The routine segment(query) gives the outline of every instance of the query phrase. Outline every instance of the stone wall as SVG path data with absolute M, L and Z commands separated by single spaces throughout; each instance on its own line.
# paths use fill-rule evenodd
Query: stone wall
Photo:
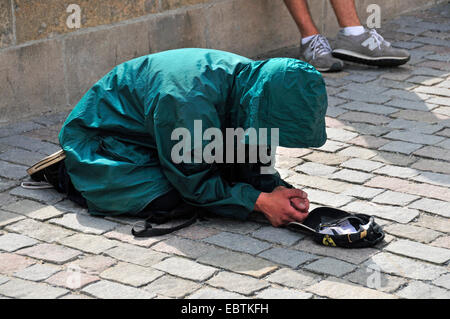
M 248 56 L 253 56 L 283 47 L 297 45 L 300 36 L 282 0 L 0 0 L 0 124 L 13 120 L 52 111 L 60 111 L 72 108 L 90 86 L 117 64 L 135 57 L 164 50 L 183 47 L 205 47 L 225 50 Z M 365 21 L 368 14 L 366 10 L 368 4 L 376 3 L 381 6 L 383 20 L 405 11 L 433 5 L 440 0 L 356 0 L 361 19 Z M 311 11 L 321 31 L 333 37 L 339 27 L 328 0 L 309 0 Z M 74 12 L 66 10 L 71 3 L 80 6 L 80 28 L 70 28 L 67 19 Z

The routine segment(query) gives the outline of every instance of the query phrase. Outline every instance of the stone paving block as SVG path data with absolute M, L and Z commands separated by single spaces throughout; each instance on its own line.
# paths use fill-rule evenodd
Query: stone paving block
M 192 294 L 187 297 L 189 299 L 243 299 L 247 297 L 245 297 L 239 294 L 222 290 L 217 289 L 208 287 L 205 287 L 198 290 Z
M 155 280 L 163 275 L 163 273 L 155 269 L 147 267 L 144 267 L 127 263 L 120 262 L 116 265 L 103 271 L 100 275 L 102 278 L 118 282 L 136 287 L 146 285 Z
M 362 159 L 370 159 L 377 155 L 378 154 L 376 151 L 360 147 L 352 146 L 338 152 L 337 154 L 343 156 L 352 157 L 356 157 Z
M 259 280 L 252 277 L 237 274 L 231 273 L 233 272 L 222 271 L 207 281 L 207 285 L 208 284 L 214 287 L 226 289 L 226 290 L 246 295 L 249 295 L 256 291 L 257 291 L 269 286 L 267 282 L 263 280 Z
M 409 82 L 413 82 L 414 83 L 421 84 L 429 86 L 432 86 L 443 81 L 443 79 L 434 77 L 422 76 L 414 76 L 406 80 Z M 427 57 L 430 58 L 430 56 Z
M 390 293 L 396 290 L 407 283 L 406 279 L 382 273 L 377 269 L 373 269 L 368 267 L 361 267 L 355 271 L 343 277 L 343 279 L 367 288 L 375 289 L 381 291 Z
M 69 270 L 59 272 L 47 279 L 45 282 L 51 285 L 65 288 L 70 289 L 79 289 L 89 284 L 101 280 L 98 276 L 87 274 L 75 271 L 76 270 L 68 269 Z
M 18 185 L 18 182 L 16 181 L 7 180 L 3 178 L 0 177 L 0 192 L 6 191 Z
M 4 227 L 5 226 L 21 220 L 25 218 L 26 217 L 17 214 L 0 210 L 0 228 Z
M 372 199 L 373 202 L 377 203 L 393 205 L 404 206 L 419 198 L 418 196 L 411 195 L 398 192 L 388 191 L 387 191 Z
M 49 262 L 59 264 L 63 264 L 72 260 L 82 253 L 73 249 L 57 245 L 44 243 L 29 248 L 25 248 L 16 252 L 19 254 L 24 255 Z
M 448 150 L 450 149 L 450 141 L 449 139 L 445 139 L 445 140 L 435 145 L 438 147 L 444 148 Z
M 104 237 L 92 235 L 78 233 L 69 237 L 66 237 L 59 240 L 58 241 L 60 244 L 86 252 L 95 254 L 99 254 L 110 248 L 117 246 L 119 243 L 115 241 L 104 238 Z
M 10 211 L 19 214 L 27 216 L 34 219 L 40 220 L 44 220 L 52 218 L 57 217 L 63 214 L 63 212 L 57 209 L 53 206 L 44 205 L 35 201 L 30 201 L 32 200 L 25 199 L 3 207 L 4 210 Z
M 317 188 L 322 190 L 336 193 L 340 193 L 345 191 L 354 185 L 348 183 L 332 180 L 325 178 L 317 176 L 311 176 L 297 173 L 293 175 L 286 179 L 287 182 L 302 188 L 306 186 L 307 187 Z
M 46 279 L 61 270 L 61 268 L 60 267 L 48 264 L 39 264 L 39 263 L 18 271 L 14 273 L 14 276 L 18 277 L 22 279 L 33 281 L 41 281 Z
M 0 276 L 0 285 L 5 283 L 10 280 L 8 277 L 1 275 Z
M 169 273 L 169 274 L 196 281 L 202 281 L 207 279 L 211 277 L 218 269 L 212 267 L 203 265 L 198 263 L 184 258 L 176 257 L 171 257 L 157 264 L 153 265 L 153 267 L 159 270 Z
M 318 259 L 319 257 L 311 254 L 300 251 L 282 248 L 274 247 L 259 254 L 258 256 L 269 260 L 275 263 L 286 265 L 295 268 L 304 263 L 313 260 Z
M 329 101 L 329 104 L 327 108 L 326 115 L 333 118 L 337 117 L 342 114 L 346 112 L 347 110 L 342 109 L 341 107 L 337 107 L 336 105 L 341 105 L 344 100 L 338 98 L 332 97 L 330 97 L 328 101 Z
M 333 250 L 329 247 L 321 245 L 315 242 L 310 238 L 308 238 L 301 241 L 296 245 L 293 248 L 301 251 L 310 253 L 314 255 L 319 255 L 324 256 L 331 257 L 355 264 L 359 264 L 366 260 L 378 252 L 378 250 L 374 248 L 362 248 L 355 250 L 348 249 L 337 247 L 333 247 Z
M 361 170 L 366 172 L 370 172 L 384 165 L 384 164 L 379 162 L 368 160 L 356 158 L 353 158 L 341 164 L 342 167 L 358 170 Z
M 408 142 L 413 141 L 417 144 L 433 145 L 438 143 L 444 140 L 444 137 L 440 137 L 438 136 L 418 133 L 410 131 L 405 131 L 395 130 L 397 131 L 393 131 L 386 135 L 384 137 L 395 140 L 399 140 Z
M 445 274 L 436 279 L 432 282 L 433 284 L 447 289 L 448 290 L 450 290 L 450 273 L 446 273 L 448 274 Z
M 252 232 L 260 227 L 260 224 L 253 222 L 243 222 L 239 220 L 233 219 L 213 217 L 214 216 L 208 216 L 206 221 L 203 221 L 197 225 L 208 227 L 210 227 L 221 230 L 224 232 L 229 232 L 241 234 L 243 235 Z
M 419 173 L 418 171 L 407 167 L 403 167 L 390 165 L 387 165 L 374 171 L 374 173 L 385 175 L 392 177 L 392 176 L 402 178 L 410 178 L 418 175 Z
M 63 217 L 51 219 L 50 223 L 56 224 L 64 227 L 85 233 L 99 235 L 104 233 L 110 231 L 118 226 L 118 224 L 104 219 L 104 218 L 95 217 L 79 214 L 65 214 Z
M 359 171 L 347 169 L 343 169 L 331 175 L 330 178 L 355 183 L 361 184 L 372 178 L 374 176 L 373 174 L 365 173 Z
M 356 267 L 353 265 L 344 261 L 329 257 L 327 257 L 317 260 L 302 267 L 304 269 L 317 273 L 331 275 L 340 277 L 354 270 Z
M 424 146 L 420 144 L 418 144 L 400 141 L 394 141 L 386 144 L 379 148 L 381 150 L 395 152 L 409 155 L 410 154 L 418 150 Z
M 443 125 L 437 124 L 430 124 L 421 122 L 402 119 L 401 118 L 397 118 L 389 123 L 387 127 L 398 129 L 410 130 L 413 128 L 414 132 L 419 133 L 427 134 L 427 135 L 436 133 L 437 132 L 443 129 Z
M 443 166 L 441 161 L 425 159 L 421 159 L 415 163 L 411 166 L 414 169 L 416 169 L 424 171 L 430 171 L 438 173 L 449 174 L 450 174 L 450 166 L 444 165 Z
M 302 157 L 308 154 L 312 153 L 312 151 L 311 149 L 299 148 L 287 148 L 279 146 L 278 146 L 276 150 L 276 154 L 283 155 L 289 157 L 297 158 Z
M 312 294 L 301 291 L 291 289 L 283 288 L 278 288 L 270 287 L 256 294 L 255 298 L 260 299 L 310 299 L 312 298 Z
M 378 125 L 382 125 L 388 123 L 391 119 L 388 117 L 383 115 L 363 112 L 350 111 L 348 112 L 343 114 L 338 117 L 339 120 L 342 120 L 347 121 L 352 123 L 354 122 L 358 122 Z M 394 113 L 394 109 L 393 111 L 390 113 Z
M 443 236 L 437 239 L 432 242 L 431 243 L 432 246 L 434 246 L 449 249 L 450 251 L 450 236 Z
M 402 110 L 398 112 L 390 115 L 391 117 L 404 119 L 407 120 L 416 121 L 425 123 L 432 124 L 440 123 L 445 116 L 444 115 L 438 116 L 438 114 L 427 111 L 406 110 Z
M 27 218 L 6 227 L 7 231 L 12 231 L 18 233 L 25 234 L 29 237 L 37 239 L 41 241 L 52 243 L 57 241 L 63 238 L 74 234 L 74 232 L 70 230 L 57 226 L 41 222 L 28 218 Z
M 322 281 L 307 288 L 307 291 L 311 292 L 320 296 L 336 299 L 391 299 L 395 298 L 395 296 L 376 290 L 358 286 L 353 284 L 341 282 L 333 280 L 328 279 Z
M 13 148 L 11 148 L 0 154 L 0 159 L 4 161 L 11 162 L 22 165 L 28 166 L 32 166 L 43 158 L 43 155 L 39 153 L 29 151 L 21 149 Z
M 86 293 L 94 297 L 102 299 L 151 299 L 157 296 L 156 295 L 147 291 L 140 289 L 109 281 L 103 280 L 91 284 L 83 288 L 82 292 Z
M 88 256 L 81 259 L 76 260 L 70 263 L 68 267 L 75 269 L 80 269 L 80 271 L 90 274 L 98 274 L 117 263 L 115 259 L 108 257 L 100 255 L 95 255 L 93 256 Z
M 58 193 L 55 189 L 25 189 L 19 186 L 11 190 L 9 194 L 23 198 L 34 200 L 50 205 L 62 200 L 64 196 L 62 193 Z
M 386 105 L 392 106 L 398 108 L 410 110 L 429 111 L 434 109 L 438 106 L 435 104 L 427 102 L 430 100 L 424 101 L 415 101 L 403 99 L 395 98 L 386 103 Z M 395 110 L 398 111 L 398 109 Z
M 385 249 L 390 252 L 397 254 L 438 264 L 443 264 L 450 260 L 450 250 L 442 248 L 436 247 L 408 240 L 399 240 L 389 244 Z
M 303 162 L 303 160 L 299 158 L 293 158 L 277 155 L 275 161 L 275 167 L 277 170 L 280 169 L 289 169 L 293 167 L 297 166 Z
M 398 111 L 398 109 L 391 107 L 382 105 L 365 103 L 363 102 L 349 102 L 351 103 L 346 103 L 340 106 L 343 108 L 349 110 L 358 111 L 372 113 L 383 115 L 388 115 L 397 111 Z M 347 119 L 348 115 L 341 118 L 343 119 Z M 372 124 L 375 122 L 369 122 L 368 123 Z
M 12 233 L 7 233 L 7 234 L 0 236 L 0 250 L 6 251 L 8 252 L 12 252 L 22 248 L 32 246 L 38 243 L 39 242 L 35 240 L 26 236 Z
M 54 144 L 50 143 L 44 142 L 36 138 L 26 136 L 22 135 L 16 135 L 7 137 L 0 139 L 0 144 L 4 144 L 9 145 L 13 147 L 19 147 L 31 151 L 40 153 L 43 155 L 42 158 L 46 155 L 49 155 L 60 150 L 60 147 Z
M 399 296 L 403 298 L 414 299 L 450 299 L 450 292 L 447 290 L 428 284 L 418 281 L 414 281 L 409 283 L 406 287 L 395 293 Z
M 29 258 L 15 254 L 9 253 L 0 253 L 0 274 L 8 275 L 12 275 L 15 271 L 18 271 L 36 263 L 35 262 L 34 260 Z
M 0 294 L 10 297 L 18 299 L 54 299 L 64 295 L 69 292 L 68 290 L 51 286 L 47 284 L 41 283 L 37 283 L 20 279 L 12 279 L 4 284 L 0 286 Z
M 0 176 L 6 178 L 19 180 L 27 176 L 26 170 L 28 167 L 26 166 L 14 164 L 4 161 L 0 160 Z
M 162 260 L 169 255 L 163 253 L 154 251 L 141 247 L 136 246 L 129 244 L 122 244 L 110 249 L 104 252 L 108 255 L 116 259 L 135 264 L 143 266 L 150 266 L 160 262 Z
M 382 94 L 372 94 L 365 92 L 360 92 L 352 90 L 344 90 L 336 95 L 337 97 L 345 99 L 363 102 L 378 104 L 382 104 L 388 101 L 390 98 L 389 96 Z
M 296 289 L 302 290 L 306 287 L 311 285 L 319 281 L 322 278 L 318 275 L 301 270 L 294 270 L 287 268 L 283 268 L 271 274 L 265 279 L 269 282 Z
M 389 233 L 398 237 L 401 237 L 420 242 L 424 243 L 428 243 L 432 241 L 438 237 L 442 235 L 442 233 L 429 229 L 412 225 L 406 224 L 408 225 L 400 224 L 391 224 L 383 228 L 385 232 Z
M 363 186 L 380 188 L 389 189 L 395 191 L 436 199 L 440 199 L 446 201 L 450 196 L 450 190 L 444 187 L 426 184 L 416 183 L 410 182 L 402 179 L 386 177 L 382 176 L 377 176 L 372 179 Z
M 340 150 L 348 146 L 348 144 L 331 140 L 327 140 L 325 144 L 322 146 L 318 148 L 314 148 L 317 150 L 334 153 L 335 152 Z
M 384 219 L 392 220 L 397 222 L 406 224 L 416 218 L 419 214 L 418 210 L 406 208 L 382 205 L 377 205 L 373 203 L 360 201 L 355 201 L 341 208 L 346 211 L 354 213 L 367 212 L 374 216 L 377 216 Z
M 370 135 L 375 137 L 379 137 L 384 134 L 391 131 L 391 129 L 386 126 L 377 125 L 379 126 L 377 126 L 365 123 L 352 123 L 350 127 L 348 129 L 358 134 L 359 135 Z M 352 140 L 348 141 L 349 142 Z
M 332 193 L 319 190 L 309 189 L 303 189 L 308 195 L 308 200 L 309 198 L 310 202 L 315 203 L 322 205 L 330 205 L 335 207 L 339 207 L 344 205 L 350 202 L 353 198 L 348 196 L 337 194 Z
M 434 97 L 428 100 L 428 101 L 435 104 L 440 105 L 450 106 L 450 98 L 444 97 Z
M 420 280 L 434 280 L 443 274 L 448 272 L 446 268 L 424 262 L 419 261 L 409 258 L 396 255 L 386 252 L 381 252 L 365 262 L 364 266 L 374 269 L 378 269 L 385 273 L 408 278 Z
M 161 295 L 167 297 L 178 298 L 182 298 L 196 290 L 202 286 L 194 281 L 187 280 L 172 276 L 168 275 L 164 275 L 151 283 L 144 288 L 147 291 L 153 294 Z
M 358 198 L 365 199 L 371 199 L 373 198 L 384 191 L 383 189 L 379 189 L 367 187 L 359 185 L 355 185 L 343 192 L 342 195 L 351 196 Z
M 442 148 L 431 146 L 427 146 L 415 152 L 414 153 L 414 154 L 420 156 L 428 158 L 436 159 L 441 160 L 450 161 L 450 150 L 447 150 Z
M 423 198 L 411 204 L 410 207 L 413 208 L 425 211 L 431 213 L 443 216 L 444 217 L 450 217 L 450 204 L 449 202 L 431 199 Z
M 262 228 L 252 233 L 252 236 L 256 238 L 274 243 L 280 244 L 286 246 L 290 246 L 294 244 L 305 237 L 301 234 L 292 232 L 286 229 L 271 227 L 273 226 L 267 226 Z
M 167 236 L 161 236 L 145 238 L 141 237 L 136 237 L 132 234 L 131 230 L 133 225 L 124 225 L 114 229 L 102 235 L 110 239 L 114 239 L 131 244 L 145 247 L 149 247 L 167 238 Z
M 326 130 L 328 139 L 335 140 L 341 142 L 347 142 L 356 137 L 357 137 L 358 134 L 343 129 L 335 128 L 327 128 Z
M 209 252 L 210 250 L 215 249 L 213 246 L 210 246 L 203 243 L 187 239 L 179 238 L 172 237 L 172 238 L 162 241 L 151 247 L 154 250 L 172 255 L 178 255 L 188 257 L 195 259 Z
M 442 218 L 438 216 L 431 216 L 423 214 L 421 214 L 418 220 L 412 225 L 415 225 L 428 228 L 439 231 L 445 233 L 450 233 L 450 220 L 446 218 Z
M 450 186 L 450 175 L 446 174 L 434 173 L 428 172 L 424 172 L 422 173 L 421 173 L 417 176 L 413 177 L 412 179 L 416 181 L 421 182 L 437 185 L 441 186 L 448 187 Z
M 224 232 L 214 235 L 203 240 L 205 242 L 237 251 L 252 254 L 257 254 L 271 247 L 271 245 L 265 242 L 245 236 L 239 234 L 235 234 L 226 232 Z
M 295 166 L 295 171 L 304 173 L 309 175 L 318 176 L 328 176 L 335 172 L 338 168 L 318 163 L 311 162 L 307 162 L 303 164 L 296 167 Z
M 86 208 L 84 208 L 81 206 L 68 199 L 65 199 L 53 205 L 58 209 L 64 212 L 72 212 L 70 213 L 89 215 Z
M 414 156 L 397 153 L 378 151 L 378 153 L 374 158 L 373 156 L 372 160 L 377 161 L 383 162 L 383 163 L 395 165 L 404 167 L 405 166 L 410 166 L 410 165 L 418 160 L 418 158 Z
M 328 165 L 338 165 L 344 162 L 348 159 L 348 157 L 330 153 L 316 151 L 304 157 L 304 159 L 314 162 L 320 163 Z
M 217 249 L 199 258 L 198 261 L 202 263 L 225 269 L 235 272 L 248 275 L 259 278 L 276 269 L 276 265 L 261 258 L 251 256 L 251 255 L 227 251 L 223 249 Z

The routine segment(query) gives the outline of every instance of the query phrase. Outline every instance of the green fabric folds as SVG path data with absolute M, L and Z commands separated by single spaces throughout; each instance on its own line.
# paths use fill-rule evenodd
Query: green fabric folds
M 210 163 L 175 163 L 171 156 L 172 148 L 180 141 L 171 139 L 173 131 L 178 128 L 186 128 L 194 139 L 194 120 L 201 120 L 203 133 L 207 128 L 220 128 L 223 132 L 227 128 L 279 128 L 279 145 L 286 147 L 319 147 L 326 142 L 325 115 L 327 104 L 327 96 L 324 82 L 319 72 L 307 63 L 295 59 L 279 58 L 256 61 L 231 53 L 207 49 L 179 49 L 152 54 L 131 60 L 117 66 L 91 87 L 75 107 L 66 120 L 59 135 L 60 143 L 66 153 L 66 167 L 73 183 L 87 201 L 90 214 L 113 215 L 139 212 L 154 199 L 176 188 L 186 202 L 202 207 L 216 214 L 245 219 L 252 210 L 261 191 L 268 191 L 278 185 L 285 185 L 278 174 L 260 179 L 256 177 L 237 176 L 235 172 L 247 170 L 245 164 L 237 164 L 239 168 L 229 175 L 232 164 Z M 261 180 L 272 180 L 265 187 L 259 186 Z M 211 141 L 203 140 L 201 145 L 202 149 Z M 255 171 L 255 164 L 250 165 L 247 171 Z M 192 140 L 190 151 L 196 146 Z

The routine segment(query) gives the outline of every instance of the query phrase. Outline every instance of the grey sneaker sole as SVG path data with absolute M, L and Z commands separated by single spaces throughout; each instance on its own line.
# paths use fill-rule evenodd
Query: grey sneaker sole
M 353 51 L 342 49 L 336 49 L 332 51 L 333 57 L 348 61 L 364 64 L 376 66 L 382 66 L 386 67 L 393 66 L 398 66 L 404 64 L 410 60 L 410 56 L 406 57 L 385 56 L 381 57 L 372 57 L 361 54 Z
M 340 63 L 333 63 L 331 67 L 325 68 L 315 67 L 317 71 L 322 72 L 338 72 L 342 70 L 343 68 L 342 64 Z

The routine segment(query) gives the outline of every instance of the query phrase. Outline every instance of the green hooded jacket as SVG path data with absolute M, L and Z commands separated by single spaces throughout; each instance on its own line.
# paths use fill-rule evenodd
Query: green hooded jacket
M 227 128 L 279 129 L 279 146 L 295 148 L 320 147 L 326 142 L 325 117 L 327 105 L 327 94 L 322 76 L 311 65 L 295 59 L 285 58 L 275 58 L 262 61 L 256 61 L 231 53 L 208 49 L 177 49 L 140 57 L 118 65 L 90 88 L 68 116 L 59 134 L 59 141 L 66 154 L 65 164 L 72 183 L 87 201 L 89 213 L 100 215 L 136 214 L 146 207 L 151 201 L 175 188 L 186 202 L 217 214 L 244 219 L 252 210 L 261 191 L 270 191 L 278 185 L 289 185 L 282 181 L 278 173 L 271 175 L 259 173 L 258 164 L 184 163 L 175 163 L 171 156 L 172 148 L 180 142 L 171 135 L 176 128 L 186 128 L 195 141 L 194 120 L 201 120 L 203 133 L 207 128 L 219 128 L 222 132 Z M 199 145 L 192 142 L 183 143 L 191 153 Z M 212 141 L 202 140 L 201 148 L 205 147 Z

